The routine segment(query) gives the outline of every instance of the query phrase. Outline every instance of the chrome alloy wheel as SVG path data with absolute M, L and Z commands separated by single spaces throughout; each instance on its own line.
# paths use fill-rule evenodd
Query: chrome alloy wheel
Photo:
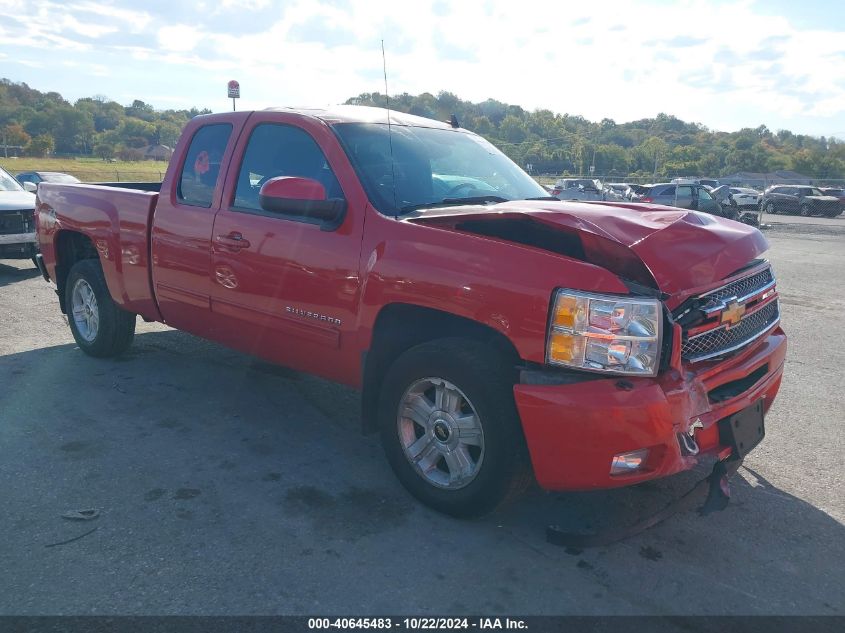
M 397 431 L 405 456 L 420 476 L 434 486 L 446 489 L 458 489 L 469 485 L 478 474 L 484 457 L 484 436 L 480 418 L 472 404 L 463 392 L 453 384 L 441 378 L 430 377 L 415 381 L 406 391 L 400 401 L 397 416 Z
M 71 301 L 72 317 L 79 335 L 87 342 L 92 342 L 97 336 L 99 328 L 99 314 L 97 301 L 91 286 L 83 279 L 78 279 L 73 287 Z

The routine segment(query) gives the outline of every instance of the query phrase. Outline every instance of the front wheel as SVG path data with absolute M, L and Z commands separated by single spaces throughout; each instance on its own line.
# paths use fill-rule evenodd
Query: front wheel
M 387 371 L 380 394 L 379 419 L 382 443 L 389 462 L 399 480 L 416 498 L 436 510 L 457 517 L 480 516 L 491 511 L 509 497 L 523 490 L 531 479 L 524 439 L 513 399 L 513 380 L 508 362 L 479 343 L 461 339 L 443 339 L 412 348 L 403 354 Z
M 85 353 L 95 357 L 106 357 L 117 356 L 126 350 L 133 340 L 137 315 L 122 310 L 111 298 L 99 260 L 87 259 L 79 261 L 71 268 L 65 288 L 69 323 L 71 331 L 77 344 Z

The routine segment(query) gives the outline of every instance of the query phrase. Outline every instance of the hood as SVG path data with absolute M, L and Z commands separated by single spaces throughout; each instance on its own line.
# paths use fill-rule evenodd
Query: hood
M 829 195 L 824 195 L 820 196 L 805 196 L 806 201 L 807 200 L 823 202 L 839 202 L 839 198 Z
M 24 191 L 0 191 L 0 211 L 4 211 L 30 209 L 34 209 L 35 205 L 35 194 Z
M 767 250 L 768 243 L 760 231 L 747 225 L 703 213 L 659 205 L 599 202 L 591 203 L 531 201 L 515 201 L 487 206 L 467 206 L 425 210 L 408 217 L 407 221 L 474 233 L 544 249 L 593 263 L 627 279 L 650 286 L 670 295 L 705 287 L 728 277 Z

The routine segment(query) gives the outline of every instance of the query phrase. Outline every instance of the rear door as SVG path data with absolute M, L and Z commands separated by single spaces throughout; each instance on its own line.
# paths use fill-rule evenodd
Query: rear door
M 309 117 L 278 112 L 256 113 L 242 133 L 235 154 L 242 158 L 232 165 L 222 206 L 214 221 L 211 275 L 211 304 L 217 340 L 275 362 L 344 382 L 360 372 L 360 359 L 352 354 L 359 289 L 359 264 L 366 199 L 342 150 L 327 125 Z M 257 195 L 264 181 L 276 176 L 299 176 L 321 181 L 329 198 L 344 198 L 348 209 L 340 227 L 328 228 L 313 221 L 262 209 Z

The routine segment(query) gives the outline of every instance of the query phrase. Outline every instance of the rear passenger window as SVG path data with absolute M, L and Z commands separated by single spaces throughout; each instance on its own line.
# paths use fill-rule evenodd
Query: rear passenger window
M 657 195 L 664 196 L 674 196 L 675 194 L 675 186 L 671 186 L 664 189 L 657 194 Z
M 177 188 L 177 199 L 184 204 L 209 208 L 211 206 L 215 187 L 220 174 L 221 161 L 232 131 L 232 124 L 213 124 L 205 126 L 196 131 L 192 138 Z

